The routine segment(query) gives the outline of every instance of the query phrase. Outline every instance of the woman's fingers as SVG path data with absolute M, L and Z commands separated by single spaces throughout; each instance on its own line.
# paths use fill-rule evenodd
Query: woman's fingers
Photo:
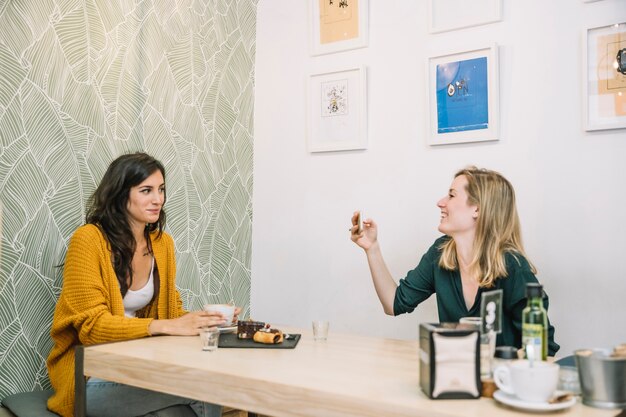
M 225 317 L 221 313 L 217 312 L 195 311 L 187 314 L 178 319 L 182 320 L 186 319 L 188 321 L 185 324 L 190 328 L 196 330 L 205 327 L 209 327 L 220 326 L 226 323 Z
M 201 315 L 208 318 L 209 317 L 214 317 L 225 319 L 225 316 L 221 313 L 217 311 L 205 312 L 207 311 L 201 311 L 197 312 L 202 314 Z
M 233 323 L 237 323 L 239 314 L 241 313 L 242 309 L 241 307 L 235 307 L 235 309 L 233 319 Z
M 186 314 L 174 320 L 177 330 L 171 334 L 188 335 L 198 335 L 201 328 L 212 327 L 218 327 L 231 324 L 226 322 L 226 319 L 224 315 L 218 312 L 194 311 Z M 234 320 L 237 320 L 239 314 L 243 310 L 239 307 L 235 308 Z
M 226 320 L 225 320 L 222 318 L 210 318 L 206 323 L 204 326 L 200 326 L 203 327 L 210 327 L 221 326 L 225 324 L 226 324 Z

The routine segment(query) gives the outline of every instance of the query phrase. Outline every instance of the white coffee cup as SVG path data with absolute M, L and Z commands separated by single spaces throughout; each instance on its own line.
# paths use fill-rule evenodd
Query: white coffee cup
M 202 308 L 207 312 L 218 312 L 222 314 L 226 320 L 224 324 L 219 327 L 227 327 L 231 326 L 233 321 L 234 317 L 235 306 L 227 304 L 207 304 Z
M 559 378 L 559 364 L 540 361 L 533 361 L 532 368 L 528 360 L 516 360 L 507 366 L 498 366 L 494 372 L 494 381 L 499 389 L 509 394 L 514 395 L 523 401 L 534 402 L 547 402 L 553 395 L 556 390 Z

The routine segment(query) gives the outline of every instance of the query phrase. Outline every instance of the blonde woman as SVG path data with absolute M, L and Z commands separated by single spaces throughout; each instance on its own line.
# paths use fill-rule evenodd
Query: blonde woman
M 377 237 L 377 224 L 371 219 L 364 219 L 362 232 L 358 232 L 358 218 L 356 212 L 352 218 L 351 239 L 365 251 L 370 269 L 375 289 L 386 314 L 395 315 L 412 312 L 420 303 L 436 293 L 440 322 L 458 322 L 461 317 L 480 315 L 480 300 L 483 292 L 498 289 L 503 289 L 503 312 L 502 333 L 497 336 L 497 345 L 521 346 L 521 323 L 522 311 L 526 305 L 526 283 L 537 283 L 536 270 L 525 254 L 523 248 L 513 186 L 501 174 L 488 170 L 469 167 L 456 173 L 447 195 L 436 203 L 442 213 L 438 230 L 445 235 L 437 239 L 420 261 L 419 265 L 396 284 L 385 263 Z M 554 342 L 554 327 L 550 324 L 548 332 L 548 354 L 552 356 L 558 351 L 559 345 Z M 548 309 L 548 298 L 544 295 L 544 307 Z

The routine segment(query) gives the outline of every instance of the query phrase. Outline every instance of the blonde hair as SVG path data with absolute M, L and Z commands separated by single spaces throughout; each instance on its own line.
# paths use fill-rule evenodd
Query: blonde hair
M 488 288 L 493 286 L 496 279 L 507 276 L 505 254 L 510 253 L 514 255 L 519 263 L 516 255 L 523 256 L 528 262 L 532 272 L 536 273 L 535 267 L 528 261 L 523 248 L 519 219 L 517 211 L 514 190 L 510 182 L 497 172 L 471 166 L 456 172 L 455 178 L 462 175 L 466 177 L 468 183 L 466 189 L 468 196 L 468 204 L 478 206 L 478 217 L 476 223 L 476 233 L 474 239 L 472 259 L 469 268 L 472 276 L 478 277 L 479 286 Z M 439 262 L 439 266 L 448 270 L 458 270 L 458 264 L 455 241 L 451 239 L 441 245 L 442 253 Z

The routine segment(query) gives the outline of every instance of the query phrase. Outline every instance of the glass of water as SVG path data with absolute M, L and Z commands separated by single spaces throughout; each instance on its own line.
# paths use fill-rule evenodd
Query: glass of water
M 312 322 L 313 336 L 315 341 L 326 341 L 328 334 L 329 322 L 322 320 L 316 320 Z
M 206 328 L 202 328 L 200 332 L 200 337 L 202 350 L 207 351 L 213 351 L 217 350 L 218 346 L 219 339 L 220 333 L 219 328 L 215 327 L 208 327 Z

